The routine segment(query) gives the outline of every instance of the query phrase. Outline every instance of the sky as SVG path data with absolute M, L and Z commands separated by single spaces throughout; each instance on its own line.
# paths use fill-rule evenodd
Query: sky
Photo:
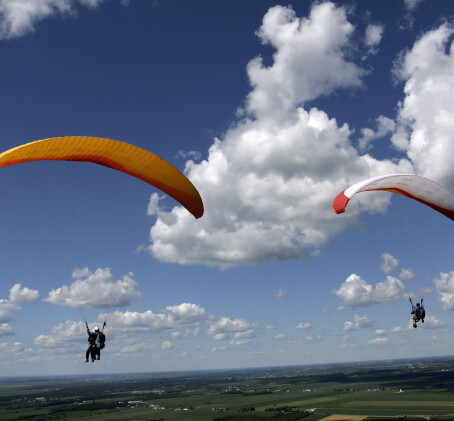
M 34 162 L 2 168 L 0 180 L 0 376 L 14 376 L 176 371 L 312 364 L 450 355 L 454 344 L 454 264 L 452 260 L 453 221 L 416 201 L 386 192 L 361 193 L 352 199 L 343 215 L 333 213 L 332 202 L 338 193 L 357 181 L 387 173 L 412 173 L 427 177 L 454 191 L 453 79 L 454 2 L 445 0 L 345 1 L 298 1 L 281 3 L 267 0 L 0 0 L 0 151 L 36 140 L 60 136 L 96 136 L 121 140 L 153 152 L 181 170 L 200 192 L 206 212 L 198 220 L 165 193 L 129 175 L 90 163 L 72 162 Z M 84 363 L 87 344 L 86 321 L 92 329 L 105 323 L 107 342 L 100 362 Z M 411 326 L 409 296 L 416 302 L 424 298 L 427 319 L 415 329 Z

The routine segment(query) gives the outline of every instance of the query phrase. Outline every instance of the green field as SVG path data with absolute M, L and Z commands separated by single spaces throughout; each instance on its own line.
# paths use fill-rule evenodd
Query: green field
M 20 378 L 0 380 L 0 420 L 167 420 L 184 419 L 188 421 L 212 421 L 307 420 L 346 421 L 395 419 L 418 420 L 426 419 L 439 420 L 454 420 L 454 358 L 434 358 L 421 360 L 328 365 L 322 366 L 270 368 L 189 373 L 139 374 L 88 377 Z

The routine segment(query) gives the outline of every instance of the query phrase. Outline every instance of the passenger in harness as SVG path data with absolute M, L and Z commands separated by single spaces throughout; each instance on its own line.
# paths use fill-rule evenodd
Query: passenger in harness
M 423 299 L 421 299 L 421 306 L 418 302 L 415 307 L 410 297 L 410 302 L 412 306 L 412 309 L 411 314 L 413 314 L 413 319 L 412 317 L 413 323 L 413 328 L 417 328 L 417 322 L 421 320 L 423 324 L 424 322 L 425 314 L 425 310 L 423 304 Z

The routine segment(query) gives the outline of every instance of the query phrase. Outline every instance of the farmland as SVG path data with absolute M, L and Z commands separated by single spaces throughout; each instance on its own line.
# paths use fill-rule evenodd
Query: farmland
M 392 419 L 420 420 L 424 419 L 441 420 L 454 419 L 454 359 L 450 357 L 439 357 L 414 360 L 403 360 L 308 366 L 279 367 L 214 371 L 130 374 L 95 376 L 75 376 L 19 378 L 0 378 L 0 420 L 174 420 L 183 418 L 188 421 L 218 421 L 303 420 L 346 421 Z

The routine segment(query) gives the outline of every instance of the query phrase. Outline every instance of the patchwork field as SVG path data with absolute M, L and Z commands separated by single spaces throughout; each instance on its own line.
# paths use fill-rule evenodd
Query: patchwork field
M 256 369 L 189 373 L 135 374 L 99 377 L 23 378 L 0 380 L 0 420 L 102 420 L 158 420 L 213 421 L 308 420 L 338 421 L 417 420 L 454 420 L 454 358 L 434 358 L 421 360 L 389 362 L 378 362 L 316 366 L 265 368 Z

